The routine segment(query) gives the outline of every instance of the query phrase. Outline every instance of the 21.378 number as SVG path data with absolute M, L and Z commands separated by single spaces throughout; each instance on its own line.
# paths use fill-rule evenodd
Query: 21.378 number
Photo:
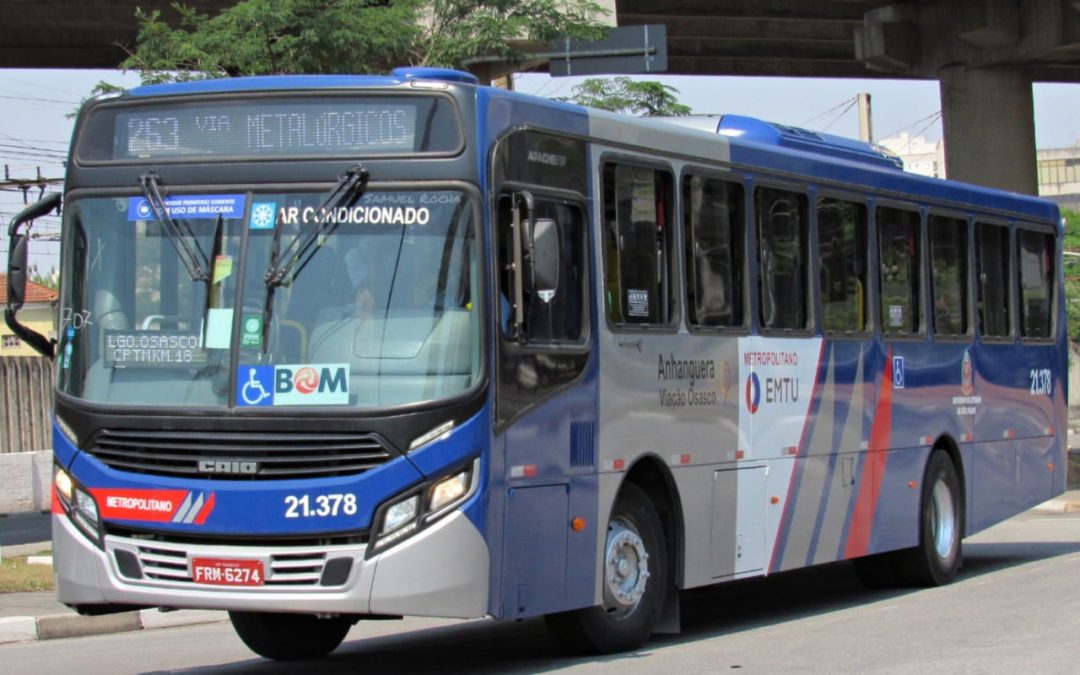
M 286 518 L 333 517 L 340 514 L 354 516 L 358 511 L 356 495 L 347 493 L 345 494 L 330 494 L 318 495 L 313 498 L 309 495 L 287 495 L 284 500 Z

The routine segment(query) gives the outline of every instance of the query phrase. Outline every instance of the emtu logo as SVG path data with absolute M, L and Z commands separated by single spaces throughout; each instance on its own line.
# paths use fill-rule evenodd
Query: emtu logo
M 745 395 L 747 408 L 750 413 L 754 414 L 758 411 L 761 399 L 761 388 L 759 379 L 756 373 L 752 373 L 746 378 Z

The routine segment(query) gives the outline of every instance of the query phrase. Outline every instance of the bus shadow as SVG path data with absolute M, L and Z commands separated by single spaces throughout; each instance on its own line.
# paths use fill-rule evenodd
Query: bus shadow
M 655 648 L 676 646 L 800 620 L 821 617 L 852 608 L 868 605 L 934 589 L 896 588 L 869 590 L 860 584 L 850 563 L 840 562 L 758 578 L 731 582 L 681 593 L 681 634 L 656 636 L 641 650 L 625 654 L 584 658 L 568 654 L 547 631 L 542 620 L 533 619 L 515 623 L 476 621 L 366 638 L 362 621 L 342 646 L 325 660 L 308 663 L 276 663 L 256 658 L 226 665 L 171 671 L 186 673 L 289 673 L 309 671 L 324 673 L 435 673 L 458 672 L 481 673 L 538 673 L 586 663 L 601 664 L 652 658 Z M 1003 570 L 1080 552 L 1080 542 L 965 543 L 965 564 L 955 583 L 962 584 Z

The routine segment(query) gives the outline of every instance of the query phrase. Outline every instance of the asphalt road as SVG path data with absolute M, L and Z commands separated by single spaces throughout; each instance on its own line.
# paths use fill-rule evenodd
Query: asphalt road
M 0 546 L 11 546 L 32 543 L 47 542 L 51 540 L 51 522 L 49 513 L 26 513 L 0 516 Z
M 3 673 L 250 673 L 318 672 L 323 673 L 650 673 L 927 673 L 1075 673 L 1080 667 L 1080 514 L 1053 515 L 1025 514 L 965 542 L 966 565 L 955 584 L 938 589 L 865 591 L 858 585 L 849 565 L 843 563 L 684 593 L 682 599 L 683 634 L 657 637 L 646 648 L 631 654 L 589 659 L 566 657 L 539 621 L 504 624 L 487 621 L 459 622 L 414 619 L 363 623 L 354 628 L 345 644 L 319 664 L 276 664 L 254 657 L 234 635 L 228 623 L 0 647 Z

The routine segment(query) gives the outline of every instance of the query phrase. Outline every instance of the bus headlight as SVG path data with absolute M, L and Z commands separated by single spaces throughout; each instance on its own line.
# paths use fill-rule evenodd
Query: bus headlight
M 86 520 L 86 522 L 96 530 L 99 524 L 99 514 L 96 502 L 91 495 L 81 489 L 75 489 L 75 501 L 77 514 Z
M 408 527 L 415 525 L 419 512 L 419 495 L 415 495 L 393 505 L 387 509 L 379 535 L 383 537 Z
M 433 514 L 460 500 L 469 491 L 471 469 L 467 469 L 442 480 L 435 484 L 428 493 L 426 512 Z
M 100 514 L 95 500 L 91 494 L 81 487 L 73 477 L 65 470 L 57 465 L 55 471 L 53 484 L 58 498 L 66 514 L 81 532 L 95 544 L 100 546 L 102 541 Z
M 419 526 L 420 502 L 420 493 L 413 494 L 385 508 L 378 520 L 379 524 L 376 537 L 374 538 L 372 548 L 383 548 L 407 536 Z
M 407 537 L 439 519 L 461 504 L 475 492 L 479 463 L 479 459 L 474 459 L 465 469 L 460 468 L 429 483 L 413 488 L 404 496 L 400 496 L 379 509 L 375 518 L 375 527 L 369 554 L 383 549 Z
M 74 488 L 74 481 L 66 471 L 58 466 L 55 467 L 54 484 L 58 496 L 66 508 L 71 506 Z

